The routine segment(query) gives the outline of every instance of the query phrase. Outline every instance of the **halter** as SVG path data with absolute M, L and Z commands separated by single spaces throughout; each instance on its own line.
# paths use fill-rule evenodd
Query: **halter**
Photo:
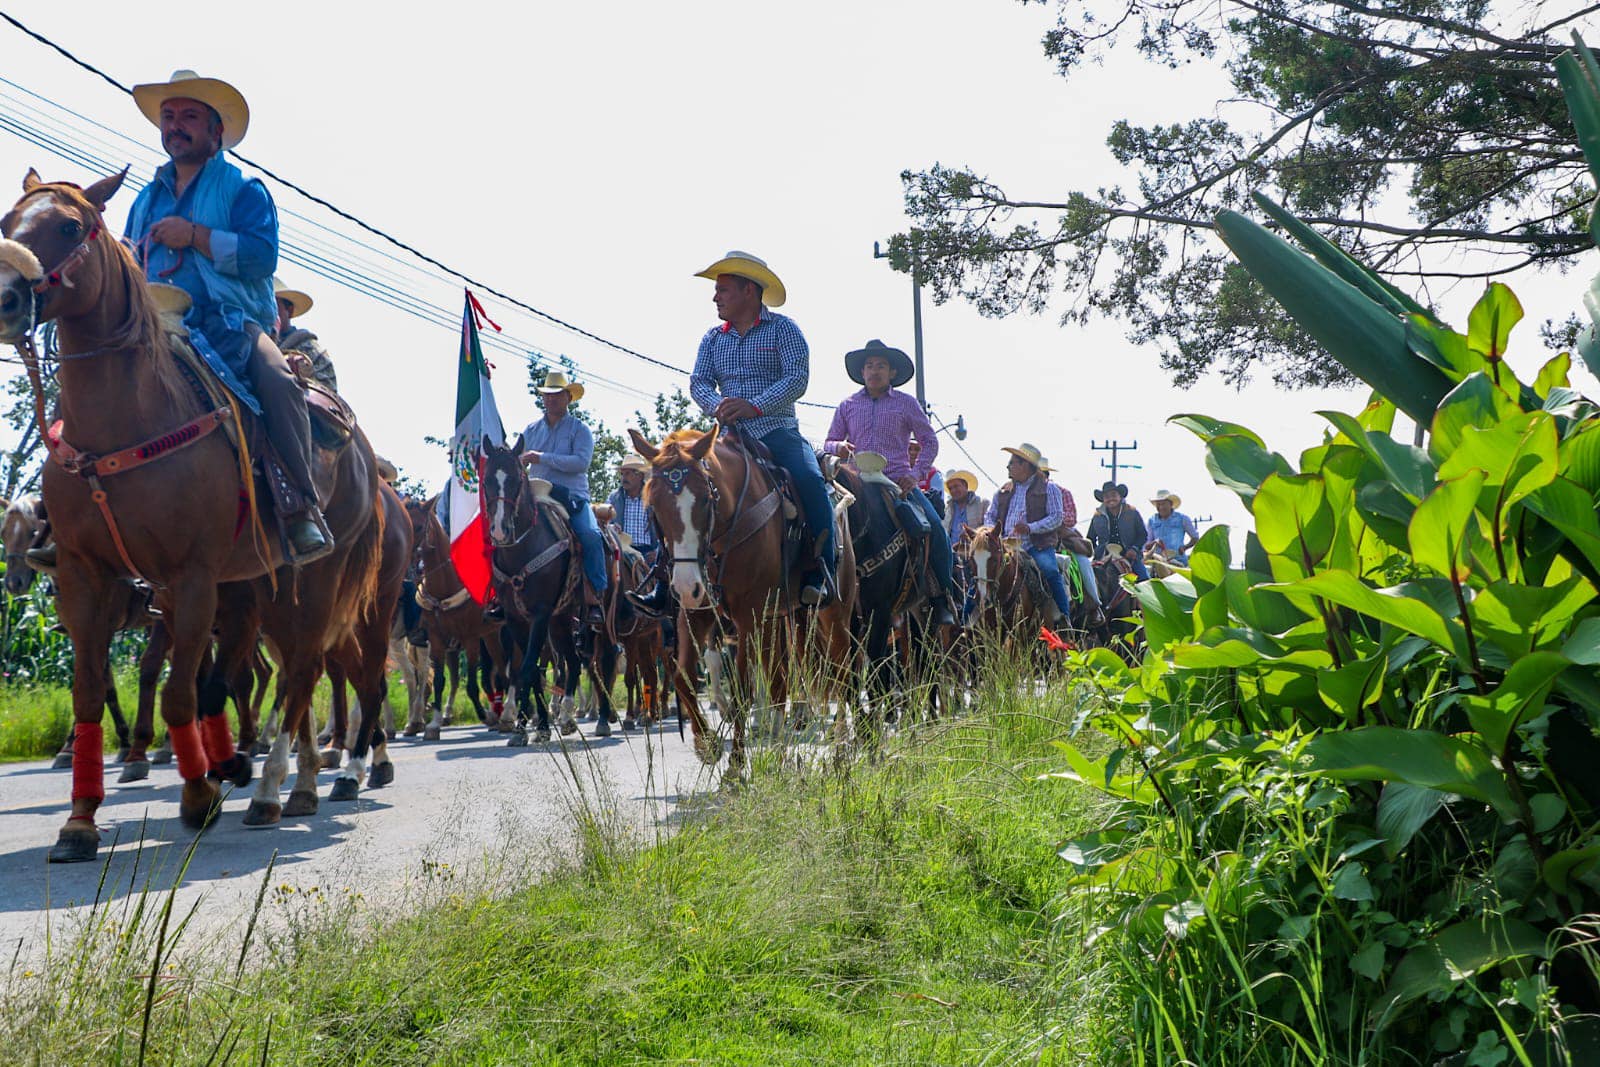
M 695 557 L 678 556 L 675 551 L 670 560 L 674 563 L 693 563 L 703 567 L 707 566 L 707 547 L 712 539 L 720 496 L 720 491 L 710 473 L 710 463 L 703 458 L 699 463 L 708 488 L 706 500 L 707 512 L 706 533 L 699 553 Z M 691 469 L 685 465 L 653 470 L 651 477 L 665 483 L 674 497 L 681 496 L 687 486 L 687 478 Z

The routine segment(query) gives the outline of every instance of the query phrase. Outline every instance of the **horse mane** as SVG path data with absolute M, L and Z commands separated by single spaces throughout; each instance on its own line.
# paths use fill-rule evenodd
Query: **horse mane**
M 660 447 L 664 449 L 669 445 L 684 443 L 699 439 L 705 431 L 700 431 L 690 427 L 682 427 L 671 432 L 660 442 Z
M 90 212 L 96 220 L 99 232 L 96 242 L 106 254 L 113 275 L 120 276 L 125 290 L 128 311 L 112 339 L 113 343 L 139 348 L 148 356 L 164 399 L 181 410 L 192 397 L 192 392 L 177 365 L 159 309 L 150 293 L 143 273 L 126 245 L 112 237 L 106 225 L 103 211 L 90 202 L 78 186 L 67 182 L 52 182 L 36 187 L 34 193 L 49 192 L 62 195 L 80 209 Z M 104 282 L 108 286 L 113 283 L 113 277 L 107 277 Z

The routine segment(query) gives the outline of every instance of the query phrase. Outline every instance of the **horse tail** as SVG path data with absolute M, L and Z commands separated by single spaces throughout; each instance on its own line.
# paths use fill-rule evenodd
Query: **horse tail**
M 382 568 L 382 558 L 387 518 L 381 480 L 375 487 L 372 500 L 373 518 L 359 539 L 351 558 L 353 565 L 354 591 L 360 617 L 364 620 L 372 620 L 378 609 L 378 597 Z

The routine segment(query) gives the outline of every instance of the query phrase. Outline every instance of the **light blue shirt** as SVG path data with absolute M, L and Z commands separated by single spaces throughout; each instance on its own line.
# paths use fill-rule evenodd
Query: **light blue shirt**
M 527 426 L 523 434 L 524 450 L 541 452 L 541 461 L 529 466 L 529 477 L 540 478 L 565 489 L 575 497 L 590 499 L 588 473 L 594 453 L 593 437 L 588 426 L 573 415 L 567 414 L 552 427 L 543 416 Z
M 1146 519 L 1146 524 L 1150 540 L 1158 541 L 1173 554 L 1173 561 L 1180 565 L 1186 565 L 1188 561 L 1188 554 L 1182 550 L 1187 539 L 1198 540 L 1197 530 L 1191 519 L 1175 509 L 1165 520 L 1158 515 Z

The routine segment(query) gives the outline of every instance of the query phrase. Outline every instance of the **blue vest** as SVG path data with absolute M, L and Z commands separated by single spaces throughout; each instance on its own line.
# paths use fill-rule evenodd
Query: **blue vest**
M 221 309 L 224 319 L 231 320 L 233 312 L 271 332 L 276 325 L 277 311 L 271 279 L 266 277 L 250 280 L 222 275 L 208 258 L 196 255 L 194 260 L 206 285 L 207 293 L 191 293 L 198 311 L 203 303 Z M 184 215 L 191 221 L 212 229 L 231 230 L 232 204 L 248 179 L 219 154 L 208 161 L 194 179 L 192 188 L 185 190 L 189 205 Z M 150 218 L 150 204 L 160 183 L 153 182 L 142 190 L 130 213 L 129 235 L 137 240 L 146 235 L 156 219 Z

